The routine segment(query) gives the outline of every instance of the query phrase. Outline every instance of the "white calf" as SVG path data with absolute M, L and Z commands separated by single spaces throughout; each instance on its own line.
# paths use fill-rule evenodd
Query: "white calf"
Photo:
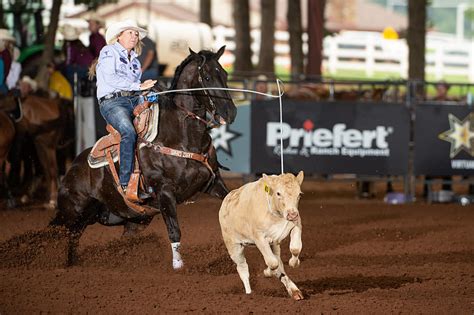
M 302 248 L 301 236 L 302 228 L 298 208 L 301 191 L 300 187 L 305 174 L 301 170 L 297 176 L 288 173 L 277 176 L 268 176 L 264 174 L 262 178 L 257 181 L 246 184 L 239 188 L 230 192 L 224 199 L 219 212 L 219 217 L 223 238 L 228 251 L 232 259 L 237 264 L 237 270 L 245 288 L 247 294 L 251 294 L 248 266 L 244 254 L 244 246 L 249 245 L 256 245 L 262 254 L 267 266 L 263 273 L 267 277 L 275 276 L 281 280 L 290 296 L 297 300 L 303 299 L 302 293 L 285 273 L 280 254 L 280 242 L 290 234 L 290 251 L 292 256 L 288 263 L 292 267 L 298 267 L 300 262 L 298 257 Z

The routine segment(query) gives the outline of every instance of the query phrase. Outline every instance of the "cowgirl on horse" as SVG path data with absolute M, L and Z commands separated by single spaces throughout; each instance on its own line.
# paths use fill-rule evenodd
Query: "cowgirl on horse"
M 150 89 L 155 85 L 156 80 L 139 81 L 142 75 L 140 62 L 137 57 L 141 52 L 142 40 L 147 34 L 146 30 L 141 28 L 132 20 L 125 20 L 111 24 L 106 32 L 107 45 L 101 49 L 97 63 L 92 65 L 90 71 L 92 75 L 96 70 L 97 78 L 97 96 L 101 113 L 108 124 L 112 125 L 121 135 L 120 148 L 120 166 L 119 177 L 120 185 L 119 190 L 125 195 L 133 168 L 135 147 L 137 136 L 133 123 L 133 109 L 144 101 L 139 91 Z M 150 197 L 142 192 L 141 199 Z

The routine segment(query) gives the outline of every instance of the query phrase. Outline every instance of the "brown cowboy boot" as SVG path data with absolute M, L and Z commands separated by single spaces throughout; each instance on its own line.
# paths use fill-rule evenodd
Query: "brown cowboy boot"
M 123 194 L 129 201 L 136 202 L 143 202 L 143 200 L 150 198 L 153 196 L 151 193 L 145 192 L 141 190 L 139 190 L 137 194 L 132 193 L 134 192 L 127 193 L 127 190 L 128 186 L 121 186 L 122 192 L 123 190 Z M 138 199 L 136 198 L 137 196 L 138 198 Z

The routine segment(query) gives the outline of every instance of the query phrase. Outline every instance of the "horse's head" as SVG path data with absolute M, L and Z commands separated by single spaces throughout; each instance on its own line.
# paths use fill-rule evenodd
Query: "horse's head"
M 228 91 L 220 90 L 206 90 L 206 88 L 227 88 L 227 73 L 218 61 L 225 49 L 225 45 L 215 53 L 205 50 L 196 53 L 190 49 L 190 54 L 177 68 L 171 89 L 203 88 L 203 91 L 191 92 L 195 100 L 192 104 L 187 104 L 187 110 L 194 111 L 205 110 L 206 117 L 201 117 L 209 120 L 214 121 L 218 124 L 233 123 L 237 112 L 236 107 Z

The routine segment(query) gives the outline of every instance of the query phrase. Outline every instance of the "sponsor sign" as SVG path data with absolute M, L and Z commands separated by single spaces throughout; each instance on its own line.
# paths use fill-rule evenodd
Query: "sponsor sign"
M 416 110 L 415 129 L 415 159 L 414 164 L 415 170 L 415 175 L 474 175 L 474 112 L 472 108 L 464 105 L 452 105 L 425 104 L 417 106 Z
M 213 139 L 213 144 L 216 149 L 219 163 L 228 168 L 233 172 L 250 173 L 250 107 L 248 103 L 246 104 L 237 105 L 237 114 L 236 119 L 233 124 L 221 126 L 210 131 L 211 136 Z
M 251 170 L 255 173 L 265 172 L 272 173 L 280 173 L 280 137 L 283 138 L 284 171 L 293 172 L 303 170 L 310 173 L 325 174 L 345 173 L 367 175 L 401 175 L 407 173 L 408 157 L 408 146 L 410 122 L 409 113 L 405 106 L 401 104 L 346 102 L 311 102 L 285 101 L 283 105 L 283 125 L 279 124 L 279 101 L 254 101 L 252 105 L 252 144 Z

